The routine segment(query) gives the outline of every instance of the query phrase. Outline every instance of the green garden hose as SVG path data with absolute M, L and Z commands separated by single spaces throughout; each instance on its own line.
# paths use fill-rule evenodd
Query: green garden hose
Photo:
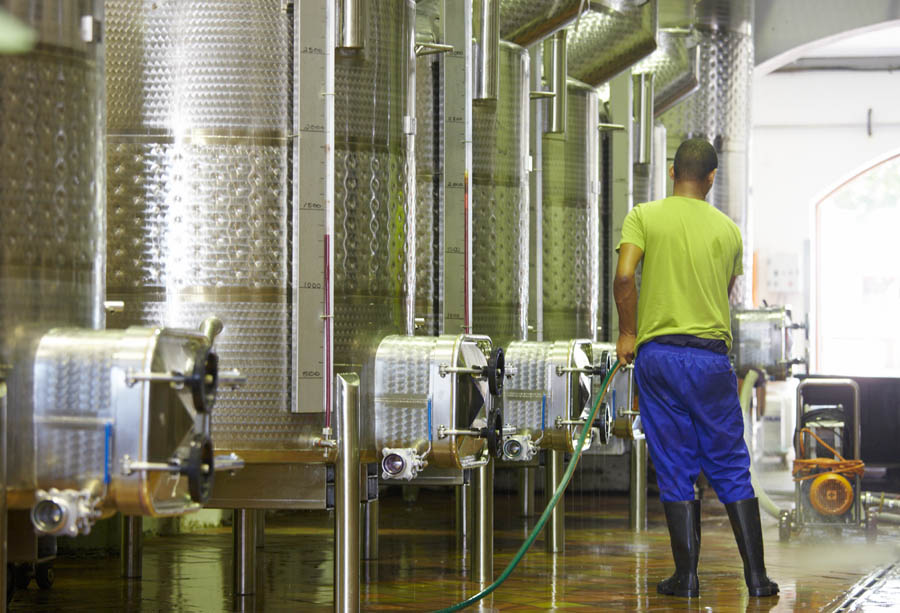
M 581 455 L 587 433 L 591 430 L 590 424 L 592 424 L 600 403 L 606 393 L 613 376 L 621 365 L 617 360 L 604 379 L 601 388 L 601 392 L 594 403 L 586 423 L 578 440 L 574 453 L 560 484 L 535 526 L 513 558 L 496 580 L 480 592 L 463 601 L 449 607 L 440 610 L 434 613 L 449 613 L 461 610 L 474 604 L 491 593 L 505 581 L 511 574 L 535 540 L 546 523 L 570 481 Z

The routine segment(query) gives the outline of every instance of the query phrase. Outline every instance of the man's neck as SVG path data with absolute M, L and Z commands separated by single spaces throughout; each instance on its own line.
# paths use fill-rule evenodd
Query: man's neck
M 680 181 L 675 183 L 673 190 L 673 196 L 685 197 L 700 200 L 705 200 L 708 190 L 704 190 L 702 186 L 693 182 L 685 181 Z

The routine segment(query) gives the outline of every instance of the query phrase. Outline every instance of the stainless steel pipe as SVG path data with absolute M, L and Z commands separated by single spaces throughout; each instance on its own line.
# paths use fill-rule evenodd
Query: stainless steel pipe
M 535 514 L 535 467 L 531 466 L 526 466 L 517 471 L 518 475 L 519 510 L 522 517 L 529 517 Z
M 130 580 L 142 577 L 142 554 L 143 548 L 142 517 L 138 516 L 123 515 L 122 519 L 121 540 L 121 576 Z
M 360 607 L 359 579 L 360 575 L 360 475 L 359 440 L 359 377 L 353 373 L 336 375 L 336 394 L 340 423 L 337 462 L 335 469 L 335 508 L 334 597 L 335 611 L 341 613 L 356 613 Z
M 0 379 L 0 613 L 6 613 L 7 573 L 7 546 L 8 540 L 7 507 L 7 444 L 7 388 L 5 383 Z
M 366 0 L 338 0 L 336 4 L 335 35 L 335 47 L 343 49 L 363 49 L 366 34 L 365 29 L 365 12 Z
M 500 70 L 499 53 L 500 38 L 499 31 L 499 0 L 473 0 L 473 19 L 472 24 L 473 46 L 473 55 L 475 66 L 473 73 L 474 85 L 474 92 L 473 96 L 475 100 L 496 99 L 498 95 Z
M 255 509 L 240 508 L 233 511 L 232 531 L 233 535 L 233 583 L 235 595 L 250 595 L 256 593 L 256 521 L 257 517 Z
M 554 96 L 550 100 L 550 109 L 548 119 L 548 131 L 555 133 L 564 133 L 566 128 L 568 99 L 567 76 L 567 31 L 563 29 L 544 41 L 543 58 L 545 65 L 545 72 L 551 85 Z
M 629 497 L 629 527 L 632 532 L 643 532 L 647 530 L 647 472 L 648 468 L 647 455 L 647 443 L 645 437 L 636 437 L 632 442 L 631 453 L 631 463 Z
M 551 514 L 545 528 L 545 549 L 547 553 L 562 553 L 565 549 L 565 499 L 563 495 L 559 500 Z M 548 503 L 561 482 L 564 471 L 564 452 L 555 450 L 548 450 L 546 455 L 545 478 L 545 498 Z
M 494 494 L 493 490 L 494 476 L 494 462 L 492 460 L 485 465 L 473 469 L 472 488 L 474 512 L 474 535 L 472 576 L 475 581 L 483 584 L 493 581 L 493 544 Z
M 379 513 L 379 499 L 360 502 L 361 523 L 360 528 L 362 532 L 361 539 L 361 555 L 363 560 L 376 560 L 379 556 L 379 537 L 378 533 Z
M 649 72 L 633 73 L 633 112 L 636 125 L 634 164 L 650 165 L 651 161 L 653 139 L 654 117 L 654 74 Z

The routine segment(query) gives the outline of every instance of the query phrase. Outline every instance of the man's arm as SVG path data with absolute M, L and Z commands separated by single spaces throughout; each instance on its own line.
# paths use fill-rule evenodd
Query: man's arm
M 643 256 L 643 250 L 634 244 L 624 242 L 620 247 L 613 289 L 619 320 L 619 337 L 617 343 L 617 356 L 621 363 L 629 364 L 634 360 L 636 335 L 638 294 L 635 282 L 635 275 L 636 269 Z
M 727 295 L 730 297 L 732 294 L 733 288 L 735 284 L 737 278 L 736 276 L 732 276 L 728 285 L 728 290 Z

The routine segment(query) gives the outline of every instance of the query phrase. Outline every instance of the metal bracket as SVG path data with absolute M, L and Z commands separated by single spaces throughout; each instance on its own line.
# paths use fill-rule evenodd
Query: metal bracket
M 469 374 L 479 376 L 483 376 L 483 369 L 480 367 L 455 367 L 444 364 L 439 365 L 439 374 L 442 378 L 451 373 L 456 374 Z
M 147 372 L 139 373 L 129 369 L 126 373 L 125 381 L 127 386 L 132 387 L 139 382 L 161 382 L 170 383 L 174 389 L 182 389 L 184 384 L 191 379 L 182 373 L 176 371 L 172 371 L 168 373 Z
M 438 43 L 420 42 L 415 45 L 415 54 L 417 57 L 452 52 L 454 49 L 453 45 L 444 44 Z
M 601 131 L 624 131 L 626 128 L 626 126 L 621 124 L 605 123 L 599 123 L 597 128 Z
M 556 96 L 556 92 L 550 91 L 544 91 L 539 90 L 535 91 L 531 91 L 529 94 L 531 100 L 536 100 L 553 98 Z
M 471 436 L 479 436 L 482 431 L 475 429 L 451 429 L 441 424 L 438 428 L 437 434 L 439 439 L 443 439 L 453 435 L 462 436 L 466 435 Z
M 557 376 L 562 376 L 567 373 L 576 373 L 585 374 L 591 376 L 597 374 L 599 369 L 591 366 L 585 367 L 564 367 L 559 364 L 556 368 L 556 372 Z
M 564 426 L 582 426 L 586 424 L 586 420 L 565 420 L 560 416 L 558 416 L 555 421 L 555 428 L 560 429 Z

